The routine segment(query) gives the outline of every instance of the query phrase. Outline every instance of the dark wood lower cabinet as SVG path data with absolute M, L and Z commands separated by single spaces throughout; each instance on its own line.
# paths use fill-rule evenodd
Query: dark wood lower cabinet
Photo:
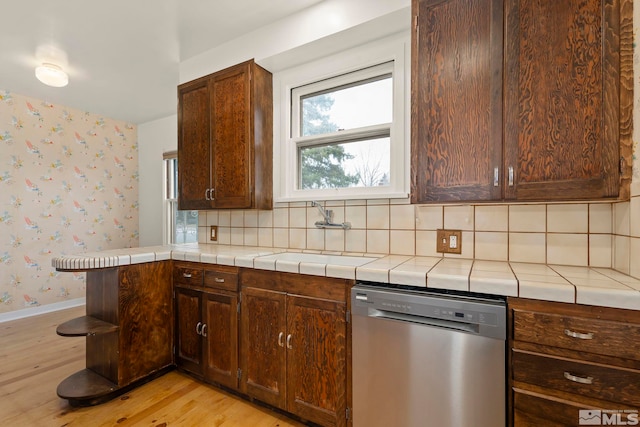
M 305 419 L 324 426 L 343 426 L 347 424 L 347 332 L 346 299 L 351 282 L 346 280 L 296 275 L 273 272 L 245 271 L 241 277 L 242 302 L 240 332 L 241 370 L 242 374 L 241 389 L 243 393 Z
M 171 261 L 162 261 L 91 270 L 87 270 L 86 316 L 57 326 L 57 334 L 64 336 L 86 336 L 86 369 L 69 377 L 58 386 L 57 393 L 59 397 L 66 399 L 73 405 L 83 406 L 97 404 L 118 396 L 136 385 L 149 380 L 169 369 L 173 364 L 172 350 L 173 344 L 173 310 L 171 284 Z
M 176 362 L 179 367 L 196 375 L 207 381 L 217 383 L 233 389 L 237 389 L 238 383 L 238 353 L 237 336 L 238 332 L 237 293 L 220 290 L 199 290 L 188 288 L 176 287 L 177 338 L 176 355 Z
M 204 375 L 206 379 L 234 389 L 238 388 L 238 298 L 237 293 L 221 291 L 214 292 L 208 291 L 202 294 L 203 302 L 204 324 L 202 333 L 204 341 Z
M 241 320 L 241 360 L 242 380 L 241 391 L 264 402 L 282 409 L 286 408 L 286 372 L 285 368 L 287 358 L 285 346 L 286 334 L 286 293 L 247 287 L 243 287 L 241 291 L 242 295 Z
M 346 406 L 346 312 L 345 303 L 341 302 L 296 296 L 287 296 L 287 410 L 323 425 L 344 425 Z
M 640 405 L 640 357 L 636 350 L 640 338 L 636 332 L 640 326 L 640 311 L 509 298 L 511 328 L 510 341 L 510 377 L 511 393 L 509 397 L 513 424 L 517 427 L 542 426 L 616 425 L 638 425 Z M 597 424 L 587 424 L 587 418 L 600 417 Z

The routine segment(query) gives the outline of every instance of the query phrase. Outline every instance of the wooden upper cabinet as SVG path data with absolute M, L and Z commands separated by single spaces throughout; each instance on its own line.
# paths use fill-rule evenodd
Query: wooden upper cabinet
M 252 60 L 178 86 L 178 163 L 179 209 L 249 208 L 272 209 L 272 140 L 273 136 L 272 75 Z
M 470 2 L 462 0 L 413 0 L 413 11 L 416 27 L 413 33 L 412 100 L 412 202 L 512 200 L 628 199 L 631 172 L 632 54 L 632 8 L 630 0 L 485 0 Z
M 436 201 L 473 200 L 490 200 L 500 198 L 500 188 L 493 185 L 493 170 L 502 164 L 502 0 L 413 0 L 414 30 L 412 40 L 412 203 Z
M 620 2 L 616 0 L 506 0 L 507 30 L 505 88 L 505 165 L 514 169 L 513 185 L 505 185 L 505 198 L 510 199 L 585 199 L 618 197 L 620 182 L 620 85 L 621 79 Z
M 211 146 L 210 139 L 211 119 L 209 96 L 209 82 L 205 80 L 199 80 L 179 86 L 178 92 L 179 101 L 178 116 L 178 126 L 179 130 L 178 141 L 178 194 L 180 209 L 206 209 L 211 207 L 211 202 L 205 199 L 205 190 L 211 187 L 210 163 L 211 159 Z

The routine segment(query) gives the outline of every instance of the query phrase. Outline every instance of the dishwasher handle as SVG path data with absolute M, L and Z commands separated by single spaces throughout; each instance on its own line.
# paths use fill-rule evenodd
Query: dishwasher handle
M 458 330 L 464 332 L 475 334 L 479 334 L 479 325 L 470 323 L 453 321 L 408 314 L 375 309 L 369 309 L 368 317 L 391 320 L 415 323 L 427 326 Z

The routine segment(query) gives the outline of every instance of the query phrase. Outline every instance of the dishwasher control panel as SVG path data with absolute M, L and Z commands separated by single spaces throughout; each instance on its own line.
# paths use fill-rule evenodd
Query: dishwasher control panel
M 504 302 L 498 300 L 494 301 L 465 296 L 422 292 L 414 292 L 358 285 L 352 288 L 352 310 L 354 315 L 365 315 L 396 320 L 411 321 L 418 323 L 425 323 L 428 318 L 448 322 L 469 325 L 469 331 L 479 333 L 483 330 L 491 330 L 502 336 L 506 328 L 506 306 Z

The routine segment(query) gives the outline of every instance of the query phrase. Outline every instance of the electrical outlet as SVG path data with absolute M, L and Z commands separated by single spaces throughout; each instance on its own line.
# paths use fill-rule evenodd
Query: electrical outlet
M 462 234 L 462 230 L 452 230 L 438 229 L 437 234 L 436 251 L 440 253 L 446 253 L 461 254 L 462 250 L 462 240 L 461 238 Z
M 218 233 L 218 226 L 213 225 L 211 226 L 210 227 L 210 241 L 217 241 Z

